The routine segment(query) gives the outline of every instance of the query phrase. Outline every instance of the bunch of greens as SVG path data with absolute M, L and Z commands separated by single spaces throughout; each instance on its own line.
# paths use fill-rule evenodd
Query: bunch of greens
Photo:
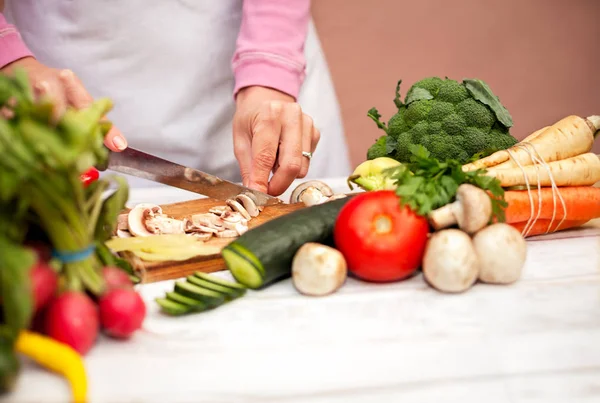
M 395 167 L 384 170 L 382 174 L 394 182 L 396 193 L 399 197 L 401 205 L 407 205 L 418 214 L 425 215 L 434 210 L 454 201 L 458 187 L 463 184 L 470 184 L 478 187 L 488 192 L 492 202 L 492 218 L 500 222 L 505 222 L 504 210 L 507 206 L 504 196 L 504 191 L 497 179 L 485 175 L 486 171 L 481 169 L 467 172 L 462 171 L 462 162 L 452 159 L 440 160 L 432 156 L 426 148 L 420 145 L 409 145 L 410 161 Z M 474 155 L 471 160 L 479 159 L 481 155 Z
M 60 278 L 59 291 L 68 290 L 86 291 L 99 296 L 103 291 L 104 283 L 101 273 L 102 265 L 116 265 L 115 257 L 106 251 L 104 244 L 115 228 L 118 214 L 124 207 L 128 197 L 128 187 L 123 178 L 109 176 L 85 186 L 79 176 L 90 168 L 104 163 L 109 155 L 102 141 L 112 124 L 102 118 L 113 107 L 109 99 L 99 99 L 83 110 L 68 109 L 62 116 L 55 117 L 53 103 L 48 99 L 35 97 L 25 73 L 18 70 L 13 76 L 0 75 L 0 297 L 1 308 L 0 335 L 0 387 L 5 390 L 10 388 L 10 374 L 2 371 L 2 363 L 15 362 L 12 347 L 20 331 L 30 325 L 33 312 L 33 306 L 29 272 L 36 260 L 35 254 L 24 244 L 35 237 L 44 241 L 58 253 L 59 258 L 55 261 Z M 115 190 L 108 197 L 104 197 L 112 184 Z M 78 258 L 64 258 L 71 254 L 80 254 Z

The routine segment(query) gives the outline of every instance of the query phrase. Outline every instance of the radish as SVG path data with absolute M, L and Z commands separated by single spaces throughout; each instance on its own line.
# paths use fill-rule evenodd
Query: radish
M 67 291 L 50 302 L 45 320 L 45 329 L 47 334 L 51 337 L 70 346 L 82 355 L 84 355 L 93 347 L 99 331 L 99 314 L 98 309 L 90 297 L 81 292 L 75 291 Z
M 107 266 L 102 269 L 102 275 L 104 279 L 105 283 L 106 291 L 110 291 L 111 289 L 124 287 L 129 288 L 133 287 L 133 283 L 127 274 L 121 268 L 111 266 Z
M 30 272 L 31 285 L 34 302 L 34 312 L 38 312 L 42 308 L 52 299 L 56 292 L 58 284 L 58 276 L 56 272 L 43 261 L 40 258 Z
M 137 330 L 141 327 L 146 314 L 146 306 L 140 295 L 132 288 L 116 288 L 109 291 L 101 297 L 99 304 L 101 323 L 106 333 L 110 336 L 124 339 L 129 337 Z
M 45 263 L 49 262 L 52 257 L 51 249 L 49 245 L 41 241 L 36 241 L 30 240 L 32 241 L 25 241 L 25 245 L 34 251 L 37 255 L 38 259 Z

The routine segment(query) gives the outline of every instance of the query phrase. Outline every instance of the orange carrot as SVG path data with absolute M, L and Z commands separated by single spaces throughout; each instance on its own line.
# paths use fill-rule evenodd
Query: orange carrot
M 589 220 L 600 217 L 600 188 L 588 186 L 575 186 L 573 187 L 559 187 L 558 190 L 564 201 L 564 205 L 566 209 L 566 220 Z M 529 195 L 527 190 L 511 190 L 505 192 L 505 199 L 508 205 L 505 210 L 506 222 L 510 223 L 525 222 L 530 219 L 532 210 Z M 564 214 L 563 206 L 558 195 L 558 191 L 556 194 L 556 205 L 554 205 L 553 196 L 553 191 L 551 187 L 543 187 L 541 190 L 541 210 L 538 220 L 543 219 L 551 220 L 555 210 L 554 219 L 559 221 L 563 218 Z M 531 195 L 533 202 L 533 218 L 537 217 L 539 202 L 537 188 L 531 188 Z
M 530 229 L 526 235 L 526 237 L 551 233 L 572 228 L 578 227 L 584 224 L 590 220 L 564 220 L 561 225 L 560 220 L 555 220 L 548 231 L 551 220 L 544 219 L 542 220 L 538 220 L 534 225 L 529 227 Z M 527 225 L 527 221 L 523 222 L 510 223 L 511 226 L 522 232 Z

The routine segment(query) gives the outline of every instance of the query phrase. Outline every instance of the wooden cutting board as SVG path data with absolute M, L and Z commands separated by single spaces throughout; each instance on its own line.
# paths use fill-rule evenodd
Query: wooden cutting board
M 142 283 L 148 283 L 184 277 L 197 271 L 208 272 L 220 271 L 226 268 L 224 261 L 219 254 L 197 256 L 191 259 L 184 261 L 147 262 L 130 253 L 126 252 L 121 256 L 132 264 L 134 270 L 140 278 Z M 225 201 L 207 198 L 204 198 L 160 206 L 165 214 L 178 219 L 201 213 L 207 213 L 210 208 L 225 205 Z M 247 226 L 251 229 L 273 219 L 305 207 L 303 203 L 283 204 L 271 206 L 266 206 L 260 214 L 249 221 Z M 219 238 L 213 237 L 205 244 L 223 248 L 237 238 Z

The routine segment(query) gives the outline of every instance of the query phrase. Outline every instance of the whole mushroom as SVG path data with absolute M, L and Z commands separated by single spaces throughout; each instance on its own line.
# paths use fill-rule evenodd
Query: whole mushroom
M 322 181 L 313 180 L 300 183 L 292 192 L 290 199 L 290 204 L 302 202 L 306 205 L 309 206 L 324 203 L 329 197 L 333 196 L 333 192 L 332 188 Z
M 423 274 L 428 283 L 439 291 L 451 293 L 459 293 L 467 290 L 474 284 L 478 277 L 479 271 L 479 264 L 477 254 L 470 237 L 463 231 L 456 229 L 447 229 L 434 233 L 429 240 L 424 255 L 422 265 Z
M 296 253 L 292 262 L 292 278 L 295 288 L 302 294 L 314 296 L 323 296 L 333 293 L 343 285 L 347 277 L 347 265 L 344 256 L 337 249 L 318 243 L 309 242 L 303 245 Z
M 429 213 L 428 217 L 431 225 L 436 231 L 457 224 L 465 233 L 472 234 L 483 228 L 489 223 L 492 212 L 492 205 L 491 200 L 487 193 L 482 189 L 470 184 L 463 184 L 458 187 L 455 201 L 437 209 Z
M 509 284 L 515 282 L 520 278 L 527 254 L 527 244 L 520 231 L 508 224 L 502 223 L 496 223 L 481 230 L 475 234 L 472 241 L 480 263 L 479 279 L 481 282 L 493 284 Z

